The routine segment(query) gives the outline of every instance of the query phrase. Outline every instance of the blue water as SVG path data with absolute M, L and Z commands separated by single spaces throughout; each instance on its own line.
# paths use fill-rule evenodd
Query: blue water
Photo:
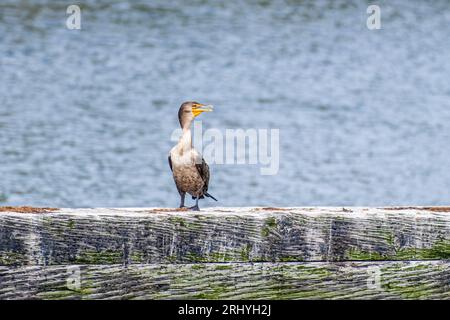
M 215 105 L 214 113 L 201 115 L 204 128 L 273 128 L 280 129 L 280 169 L 276 176 L 261 176 L 258 166 L 236 165 L 211 165 L 210 191 L 221 202 L 203 201 L 202 206 L 239 206 L 262 205 L 279 206 L 348 205 L 447 205 L 450 201 L 450 2 L 444 0 L 428 1 L 380 1 L 382 29 L 370 31 L 366 26 L 368 1 L 104 1 L 82 1 L 82 30 L 67 30 L 65 9 L 73 1 L 27 1 L 1 0 L 0 12 L 0 205 L 26 205 L 75 207 L 98 206 L 177 206 L 179 200 L 167 163 L 167 154 L 173 144 L 169 135 L 178 127 L 177 110 L 182 101 L 193 99 Z

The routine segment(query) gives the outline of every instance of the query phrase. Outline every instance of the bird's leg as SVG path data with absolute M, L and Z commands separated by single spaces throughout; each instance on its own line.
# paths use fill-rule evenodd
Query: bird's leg
M 184 201 L 185 203 L 185 192 L 180 192 L 180 196 L 181 200 L 179 209 L 180 208 L 185 208 Z
M 195 206 L 188 208 L 191 210 L 196 211 L 200 211 L 198 204 L 199 198 L 200 197 L 196 197 L 196 202 Z

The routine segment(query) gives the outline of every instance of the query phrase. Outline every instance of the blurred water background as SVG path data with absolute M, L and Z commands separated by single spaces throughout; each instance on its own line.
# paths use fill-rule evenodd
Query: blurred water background
M 220 1 L 168 0 L 136 1 L 91 0 L 77 1 L 82 11 L 82 30 L 68 30 L 65 25 L 67 7 L 73 1 L 35 0 L 1 0 L 0 10 L 0 205 L 23 205 L 77 207 L 102 206 L 126 207 L 149 206 L 177 206 L 179 201 L 167 163 L 167 154 L 172 146 L 171 133 L 178 126 L 177 111 L 181 102 L 192 99 L 215 105 L 215 113 L 201 115 L 204 128 L 280 128 L 280 169 L 276 176 L 262 176 L 257 165 L 212 165 L 211 191 L 221 202 L 205 201 L 200 206 L 239 206 L 262 205 L 272 206 L 355 205 L 447 205 L 450 197 L 450 2 L 445 0 L 416 0 L 376 1 L 381 8 L 382 30 L 369 31 L 366 26 L 368 1 L 284 1 L 278 0 Z

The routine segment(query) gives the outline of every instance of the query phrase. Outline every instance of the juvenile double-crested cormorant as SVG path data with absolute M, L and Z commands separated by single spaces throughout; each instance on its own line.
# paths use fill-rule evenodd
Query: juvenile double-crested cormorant
M 193 119 L 203 112 L 209 112 L 213 110 L 212 106 L 207 106 L 197 102 L 184 102 L 181 106 L 178 113 L 179 122 L 182 129 L 182 135 L 177 145 L 171 149 L 168 159 L 170 167 L 172 171 L 175 183 L 181 198 L 180 208 L 184 208 L 185 194 L 188 193 L 196 200 L 195 206 L 188 209 L 199 211 L 198 201 L 206 196 L 218 201 L 214 197 L 207 192 L 210 174 L 208 165 L 198 152 L 192 147 L 192 139 L 190 127 Z

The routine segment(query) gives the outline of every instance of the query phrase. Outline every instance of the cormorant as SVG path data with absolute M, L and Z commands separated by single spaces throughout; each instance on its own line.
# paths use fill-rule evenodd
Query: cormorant
M 218 201 L 213 196 L 208 193 L 208 187 L 210 174 L 208 165 L 200 154 L 192 147 L 192 139 L 190 127 L 193 120 L 203 112 L 211 112 L 214 108 L 210 105 L 205 105 L 197 102 L 189 101 L 182 104 L 178 113 L 179 122 L 182 129 L 182 135 L 176 146 L 171 149 L 168 159 L 170 168 L 171 168 L 176 186 L 181 198 L 180 208 L 184 208 L 185 194 L 189 193 L 196 202 L 195 206 L 188 208 L 197 211 L 199 210 L 198 201 L 206 196 Z

